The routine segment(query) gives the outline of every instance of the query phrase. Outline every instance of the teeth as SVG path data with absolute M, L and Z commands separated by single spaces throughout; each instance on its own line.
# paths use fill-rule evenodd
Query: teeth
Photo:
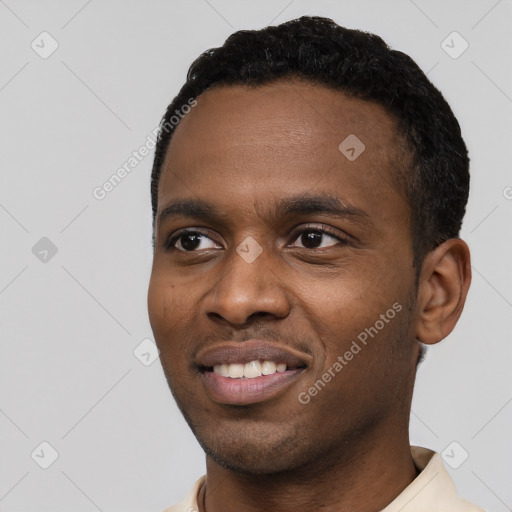
M 244 373 L 244 365 L 242 364 L 230 364 L 229 367 L 229 377 L 232 378 L 239 378 L 243 377 Z
M 262 370 L 261 371 L 263 375 L 270 375 L 276 372 L 276 365 L 277 364 L 272 361 L 264 361 L 262 366 Z
M 214 372 L 224 377 L 228 377 L 229 375 L 229 365 L 225 364 L 220 364 L 222 365 L 216 365 L 214 368 Z
M 214 365 L 213 372 L 221 376 L 236 379 L 245 378 L 250 379 L 258 377 L 262 375 L 271 375 L 277 372 L 281 373 L 286 371 L 287 367 L 285 363 L 281 363 L 277 364 L 272 361 L 265 361 L 261 362 L 257 360 L 244 364 L 240 364 L 236 363 L 232 364 L 226 364 Z
M 244 369 L 244 377 L 249 378 L 253 378 L 261 376 L 262 372 L 261 371 L 261 366 L 260 362 L 256 360 L 245 364 Z

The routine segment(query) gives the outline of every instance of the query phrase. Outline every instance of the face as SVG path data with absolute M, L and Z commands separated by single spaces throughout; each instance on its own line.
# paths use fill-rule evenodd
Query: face
M 229 468 L 260 474 L 310 467 L 321 460 L 344 457 L 357 445 L 406 429 L 417 355 L 412 316 L 415 288 L 409 205 L 393 182 L 401 144 L 392 118 L 378 105 L 349 97 L 327 88 L 298 81 L 283 81 L 259 87 L 221 86 L 201 94 L 196 105 L 176 129 L 168 149 L 159 187 L 156 244 L 148 297 L 150 320 L 168 383 L 179 406 L 210 460 Z

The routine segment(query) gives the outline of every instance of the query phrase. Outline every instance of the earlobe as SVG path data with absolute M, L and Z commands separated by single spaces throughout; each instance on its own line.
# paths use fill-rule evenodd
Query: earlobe
M 462 313 L 471 280 L 470 252 L 466 243 L 461 239 L 455 238 L 448 240 L 437 247 L 426 256 L 422 266 L 418 288 L 416 338 L 426 344 L 435 344 L 447 336 L 453 329 Z

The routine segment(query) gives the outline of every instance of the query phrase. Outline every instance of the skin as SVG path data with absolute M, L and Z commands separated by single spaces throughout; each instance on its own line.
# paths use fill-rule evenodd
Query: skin
M 197 105 L 177 127 L 167 152 L 158 193 L 158 215 L 175 200 L 198 199 L 210 202 L 221 213 L 215 220 L 173 215 L 157 223 L 155 253 L 148 295 L 149 316 L 167 380 L 178 405 L 207 455 L 207 479 L 199 494 L 199 509 L 211 512 L 278 510 L 378 511 L 391 502 L 417 475 L 409 448 L 408 421 L 419 348 L 417 340 L 434 344 L 451 332 L 462 310 L 470 281 L 469 250 L 464 242 L 456 238 L 443 243 L 425 257 L 417 286 L 411 238 L 410 206 L 394 182 L 396 164 L 404 158 L 393 118 L 378 104 L 348 97 L 328 88 L 297 80 L 283 80 L 259 87 L 219 86 L 200 94 Z M 299 349 L 310 356 L 312 363 L 286 390 L 268 401 L 244 406 L 222 405 L 210 399 L 193 358 L 199 349 L 226 340 L 242 342 L 255 337 Z M 357 335 L 372 325 L 396 302 L 403 308 L 306 406 L 298 400 L 350 347 Z M 277 216 L 274 206 L 283 199 L 309 196 L 330 196 L 365 213 L 338 219 L 330 213 L 296 213 Z M 350 162 L 337 147 L 350 134 L 355 134 L 367 147 L 357 159 Z M 250 235 L 264 250 L 256 260 L 249 264 L 234 250 Z M 181 236 L 172 248 L 165 248 L 169 236 L 185 228 L 199 229 L 205 235 L 194 251 L 189 238 Z M 301 236 L 304 230 L 328 229 L 329 233 L 315 237 L 317 248 Z

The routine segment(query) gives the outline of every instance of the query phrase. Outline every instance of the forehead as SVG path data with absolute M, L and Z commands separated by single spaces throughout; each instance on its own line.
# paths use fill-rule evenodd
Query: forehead
M 242 196 L 247 204 L 284 195 L 328 191 L 350 202 L 359 201 L 369 205 L 385 197 L 394 196 L 395 206 L 402 198 L 393 183 L 393 177 L 403 145 L 397 132 L 395 120 L 380 106 L 372 102 L 354 98 L 327 87 L 298 80 L 287 80 L 256 87 L 240 86 L 218 86 L 203 93 L 197 99 L 197 104 L 177 127 L 167 151 L 159 187 L 159 208 L 173 198 L 194 195 L 208 195 L 225 208 Z

